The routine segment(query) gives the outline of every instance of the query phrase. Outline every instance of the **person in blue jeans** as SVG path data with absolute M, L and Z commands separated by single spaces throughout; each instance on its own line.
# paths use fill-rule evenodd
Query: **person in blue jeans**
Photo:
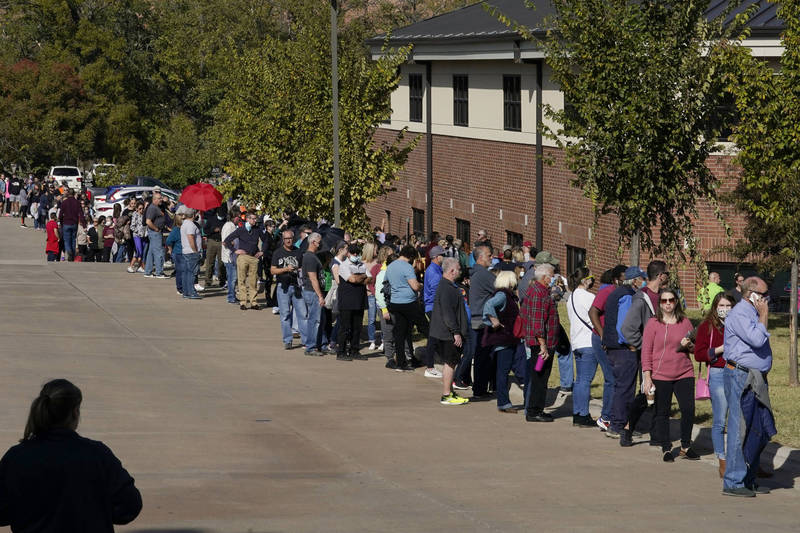
M 236 292 L 238 277 L 237 271 L 236 256 L 225 246 L 221 246 L 221 260 L 225 267 L 227 278 L 227 302 L 230 304 L 238 304 L 236 296 Z M 238 228 L 239 212 L 233 209 L 229 212 L 228 219 L 221 229 L 221 240 L 223 241 Z
M 748 462 L 745 458 L 743 444 L 754 418 L 745 420 L 742 405 L 742 397 L 749 391 L 753 373 L 758 373 L 764 384 L 757 393 L 767 396 L 762 400 L 768 401 L 768 386 L 765 379 L 772 366 L 772 354 L 767 327 L 768 313 L 768 288 L 765 282 L 757 277 L 749 277 L 743 283 L 742 299 L 728 314 L 725 321 L 724 350 L 726 365 L 723 371 L 724 389 L 729 411 L 726 457 L 726 468 L 723 480 L 723 495 L 753 498 L 758 493 L 769 493 L 769 488 L 758 486 L 755 481 L 759 466 L 759 458 L 762 446 Z
M 305 355 L 314 356 L 320 356 L 324 355 L 318 344 L 320 326 L 321 310 L 325 302 L 322 287 L 323 266 L 317 254 L 321 243 L 322 238 L 320 234 L 315 232 L 310 234 L 307 238 L 308 247 L 302 258 L 302 292 L 306 310 L 305 320 L 306 324 L 306 342 Z
M 307 331 L 306 320 L 307 312 L 300 287 L 298 285 L 298 276 L 302 260 L 302 254 L 299 249 L 294 247 L 294 233 L 290 230 L 283 230 L 282 235 L 282 247 L 273 252 L 270 271 L 277 278 L 276 296 L 279 308 L 284 347 L 288 350 L 292 348 L 292 324 L 295 307 L 298 311 L 297 327 L 301 337 L 302 344 L 307 346 L 308 340 L 306 335 Z
M 166 216 L 161 208 L 162 198 L 160 189 L 154 189 L 153 194 L 152 201 L 145 211 L 145 223 L 147 227 L 147 233 L 149 244 L 147 248 L 145 259 L 145 271 L 144 276 L 149 277 L 154 276 L 160 278 L 166 278 L 163 273 L 164 263 L 164 254 L 163 237 L 162 233 L 166 223 Z
M 183 280 L 185 263 L 182 250 L 181 236 L 180 227 L 183 221 L 183 213 L 176 213 L 174 220 L 174 225 L 165 242 L 166 246 L 170 249 L 170 253 L 174 261 L 176 288 L 178 294 L 183 295 Z
M 181 243 L 184 261 L 183 282 L 183 297 L 187 299 L 201 299 L 195 288 L 195 278 L 199 269 L 200 259 L 201 261 L 202 239 L 200 231 L 197 225 L 194 221 L 196 210 L 182 206 L 184 219 L 180 227 L 181 237 Z
M 592 329 L 589 318 L 589 311 L 594 300 L 594 295 L 589 292 L 594 283 L 594 279 L 588 268 L 580 267 L 570 275 L 570 286 L 574 290 L 566 302 L 566 306 L 570 323 L 570 335 L 572 352 L 574 356 L 577 376 L 573 392 L 573 426 L 586 428 L 595 427 L 596 423 L 589 413 L 589 403 L 591 399 L 591 383 L 596 373 L 598 362 L 592 343 Z

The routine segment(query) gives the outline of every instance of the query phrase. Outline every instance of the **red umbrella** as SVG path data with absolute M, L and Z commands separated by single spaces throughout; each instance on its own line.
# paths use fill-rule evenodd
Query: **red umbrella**
M 205 183 L 198 183 L 186 187 L 183 191 L 179 199 L 180 202 L 189 207 L 201 211 L 206 211 L 220 206 L 223 200 L 222 194 L 212 185 Z

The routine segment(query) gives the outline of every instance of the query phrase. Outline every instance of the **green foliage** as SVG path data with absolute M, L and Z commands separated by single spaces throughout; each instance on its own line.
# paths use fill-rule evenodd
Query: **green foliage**
M 237 68 L 231 72 L 229 90 L 218 109 L 215 136 L 227 170 L 233 177 L 228 187 L 249 202 L 262 204 L 273 213 L 290 205 L 305 215 L 333 217 L 333 186 L 331 86 L 328 4 L 309 2 L 292 4 L 288 37 L 267 37 L 263 45 L 236 58 Z M 417 141 L 406 141 L 403 130 L 391 144 L 376 145 L 372 137 L 376 126 L 390 115 L 390 96 L 398 81 L 398 67 L 407 57 L 408 49 L 388 53 L 380 60 L 372 63 L 365 55 L 362 32 L 345 30 L 339 35 L 341 213 L 343 226 L 355 229 L 366 225 L 364 205 L 386 191 Z
M 725 97 L 721 76 L 722 63 L 719 49 L 725 37 L 736 35 L 737 25 L 723 27 L 721 20 L 709 21 L 704 17 L 709 1 L 676 0 L 642 1 L 553 0 L 559 16 L 548 24 L 547 38 L 542 41 L 547 60 L 569 106 L 565 110 L 545 109 L 546 116 L 561 126 L 544 131 L 566 152 L 568 165 L 575 174 L 574 182 L 595 205 L 595 216 L 611 213 L 619 218 L 620 245 L 628 244 L 638 232 L 641 246 L 674 262 L 696 257 L 697 249 L 692 227 L 698 199 L 705 199 L 716 206 L 717 180 L 704 162 L 717 147 L 715 142 L 723 126 L 715 117 Z M 659 227 L 659 239 L 654 238 L 653 227 Z

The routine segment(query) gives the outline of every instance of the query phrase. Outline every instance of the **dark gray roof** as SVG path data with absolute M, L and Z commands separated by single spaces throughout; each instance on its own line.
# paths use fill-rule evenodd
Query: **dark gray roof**
M 518 38 L 517 33 L 502 23 L 493 15 L 485 10 L 483 4 L 480 2 L 391 31 L 390 41 L 394 43 L 505 40 Z M 535 9 L 527 8 L 525 0 L 487 0 L 487 3 L 512 20 L 534 31 L 544 31 L 547 20 L 555 15 L 556 11 L 549 0 L 535 0 L 527 2 L 535 5 Z M 776 16 L 777 5 L 763 0 L 744 0 L 741 5 L 734 10 L 727 22 L 731 21 L 733 17 L 755 3 L 759 6 L 749 22 L 753 35 L 778 35 L 785 25 Z M 728 0 L 711 0 L 707 14 L 710 18 L 721 16 L 728 4 Z M 386 35 L 380 35 L 368 41 L 373 44 L 378 44 L 384 41 Z

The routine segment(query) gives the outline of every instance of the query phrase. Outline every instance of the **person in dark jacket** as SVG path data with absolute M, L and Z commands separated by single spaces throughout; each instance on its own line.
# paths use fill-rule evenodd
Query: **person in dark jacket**
M 203 216 L 205 222 L 204 229 L 204 233 L 206 237 L 206 252 L 205 275 L 204 288 L 210 288 L 215 274 L 217 261 L 222 265 L 221 252 L 221 230 L 227 219 L 227 204 L 223 204 L 216 208 L 206 211 Z M 226 273 L 224 267 L 220 266 L 218 281 L 220 287 L 224 286 L 226 281 Z
M 134 480 L 106 445 L 80 436 L 76 431 L 79 421 L 82 396 L 80 389 L 66 379 L 56 379 L 45 384 L 39 395 L 32 403 L 22 441 L 8 450 L 0 462 L 0 526 L 11 525 L 11 531 L 39 532 L 89 531 L 94 532 L 113 532 L 113 524 L 128 524 L 138 516 L 142 507 L 141 495 L 134 485 Z
M 429 335 L 434 341 L 434 346 L 437 352 L 441 355 L 444 362 L 443 373 L 443 392 L 439 403 L 445 405 L 462 405 L 468 403 L 468 399 L 456 395 L 452 389 L 455 370 L 460 361 L 465 339 L 470 331 L 470 327 L 465 302 L 460 289 L 455 283 L 455 279 L 460 275 L 460 266 L 458 258 L 445 258 L 442 264 L 442 279 L 438 286 L 433 305 Z

